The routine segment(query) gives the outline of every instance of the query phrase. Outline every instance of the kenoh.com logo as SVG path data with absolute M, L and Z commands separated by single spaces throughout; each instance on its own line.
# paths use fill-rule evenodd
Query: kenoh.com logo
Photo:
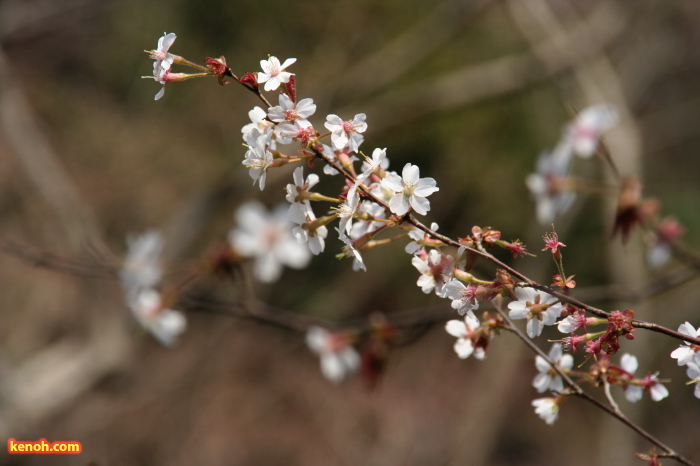
M 9 439 L 7 445 L 8 453 L 13 454 L 80 454 L 82 451 L 82 446 L 80 442 L 74 441 L 60 441 L 50 442 L 45 439 L 41 439 L 37 441 L 18 441 L 14 439 Z

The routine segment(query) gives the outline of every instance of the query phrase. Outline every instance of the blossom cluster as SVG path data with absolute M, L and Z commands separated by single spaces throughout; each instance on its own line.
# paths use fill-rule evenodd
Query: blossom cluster
M 159 258 L 164 245 L 162 235 L 154 230 L 130 239 L 127 256 L 122 267 L 120 277 L 125 293 L 127 304 L 136 320 L 159 341 L 166 346 L 174 345 L 178 337 L 186 329 L 186 319 L 181 312 L 167 308 L 167 304 L 162 295 L 156 288 L 162 277 L 162 268 Z
M 617 110 L 609 104 L 599 104 L 583 109 L 571 123 L 566 126 L 559 142 L 551 151 L 543 154 L 538 159 L 536 172 L 526 177 L 526 183 L 536 203 L 536 210 L 537 218 L 541 224 L 546 225 L 550 224 L 556 216 L 566 212 L 575 200 L 576 187 L 576 180 L 569 175 L 574 155 L 587 159 L 591 158 L 598 148 L 602 135 L 616 124 L 618 120 Z
M 634 311 L 617 310 L 592 317 L 551 288 L 526 281 L 516 283 L 507 271 L 499 268 L 492 278 L 477 277 L 472 269 L 479 253 L 498 245 L 517 257 L 528 254 L 520 241 L 505 242 L 496 229 L 474 226 L 469 235 L 456 242 L 437 234 L 438 224 L 425 227 L 412 214 L 426 215 L 432 209 L 428 197 L 440 190 L 434 178 L 422 177 L 420 167 L 408 162 L 399 170 L 391 170 L 386 148 L 373 148 L 370 157 L 362 149 L 368 127 L 367 116 L 361 112 L 351 117 L 328 114 L 314 122 L 317 107 L 312 98 L 297 98 L 295 74 L 287 70 L 297 59 L 281 61 L 272 55 L 260 62 L 261 71 L 237 78 L 223 59 L 208 59 L 204 68 L 169 52 L 176 35 L 167 33 L 158 41 L 158 48 L 150 53 L 155 62 L 152 78 L 164 86 L 155 98 L 161 98 L 166 84 L 196 76 L 216 76 L 222 86 L 231 77 L 256 94 L 266 107 L 255 106 L 248 114 L 251 121 L 240 130 L 246 148 L 242 162 L 255 186 L 264 191 L 269 171 L 289 165 L 294 166 L 283 203 L 270 212 L 258 201 L 244 202 L 235 213 L 236 227 L 229 232 L 228 245 L 236 261 L 250 261 L 255 278 L 268 284 L 281 278 L 284 267 L 300 269 L 325 250 L 331 227 L 341 243 L 339 257 L 353 258 L 353 270 L 367 270 L 361 253 L 399 239 L 408 240 L 405 250 L 419 275 L 416 284 L 424 293 L 450 300 L 451 306 L 461 317 L 447 321 L 445 331 L 455 339 L 454 350 L 459 358 L 485 359 L 490 341 L 503 329 L 516 331 L 511 320 L 525 320 L 525 332 L 531 340 L 541 336 L 546 326 L 556 326 L 566 337 L 535 358 L 537 374 L 532 384 L 538 393 L 551 392 L 551 396 L 532 401 L 536 413 L 550 425 L 556 421 L 561 404 L 580 382 L 623 387 L 627 401 L 637 402 L 645 391 L 657 402 L 669 395 L 657 372 L 636 378 L 637 358 L 623 353 L 618 365 L 611 363 L 623 339 L 634 340 Z M 602 136 L 617 123 L 618 113 L 611 105 L 601 104 L 583 109 L 565 129 L 554 150 L 539 157 L 537 171 L 525 180 L 536 202 L 537 219 L 548 224 L 571 205 L 576 192 L 587 185 L 569 174 L 575 156 L 586 159 L 599 152 Z M 129 305 L 138 320 L 162 342 L 169 345 L 185 328 L 185 320 L 179 312 L 168 309 L 155 287 L 162 275 L 157 258 L 163 243 L 158 235 L 148 234 L 133 242 L 121 276 Z M 334 384 L 381 363 L 386 344 L 391 341 L 392 332 L 380 324 L 370 334 L 371 343 L 358 350 L 360 335 L 349 331 L 333 331 L 314 325 L 307 329 L 306 344 L 320 359 L 321 373 Z M 679 223 L 669 218 L 659 221 L 654 232 L 654 260 L 662 262 L 683 230 Z M 700 398 L 700 346 L 688 343 L 671 353 L 695 384 L 695 395 Z M 554 233 L 545 236 L 545 250 L 550 250 L 558 271 L 551 286 L 567 291 L 577 285 L 563 270 L 562 250 L 565 246 Z M 340 180 L 338 189 L 330 195 L 317 192 L 321 173 Z M 197 75 L 174 74 L 169 70 L 173 64 L 185 64 L 205 71 Z M 591 366 L 585 371 L 574 370 L 574 353 L 582 350 Z M 697 340 L 700 333 L 686 321 L 678 331 Z M 632 194 L 633 219 L 645 215 L 637 198 Z M 277 94 L 276 105 L 270 104 L 260 89 Z M 400 233 L 392 238 L 380 233 L 396 229 Z M 622 193 L 635 192 L 635 185 L 629 184 Z M 617 221 L 625 236 L 629 226 Z M 319 203 L 331 204 L 326 208 L 318 208 Z M 482 312 L 488 305 L 497 310 Z M 317 162 L 324 166 L 315 173 Z

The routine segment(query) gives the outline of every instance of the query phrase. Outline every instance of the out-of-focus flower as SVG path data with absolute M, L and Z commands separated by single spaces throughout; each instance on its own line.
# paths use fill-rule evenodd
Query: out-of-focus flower
M 424 215 L 430 210 L 430 202 L 425 198 L 440 189 L 436 185 L 436 181 L 432 178 L 420 178 L 419 167 L 409 163 L 404 166 L 401 177 L 394 173 L 389 173 L 382 180 L 382 185 L 396 193 L 388 204 L 392 212 L 399 216 L 405 215 L 411 208 L 419 214 Z
M 599 104 L 585 108 L 579 113 L 571 124 L 566 130 L 565 137 L 570 139 L 574 153 L 584 158 L 589 158 L 594 154 L 601 138 L 602 134 L 612 128 L 618 122 L 618 113 L 614 106 L 607 104 Z
M 672 256 L 673 251 L 672 247 L 673 243 L 685 233 L 685 228 L 675 219 L 671 217 L 666 217 L 660 221 L 656 228 L 655 234 L 653 240 L 647 250 L 647 262 L 651 268 L 657 268 L 666 264 Z
M 309 348 L 320 357 L 321 366 L 321 370 L 324 377 L 334 383 L 338 383 L 348 377 L 356 373 L 360 365 L 361 359 L 354 347 L 350 345 L 347 336 L 342 334 L 330 332 L 318 326 L 309 327 L 306 337 L 306 341 Z
M 550 364 L 538 354 L 535 361 L 536 367 L 539 373 L 533 381 L 533 386 L 540 393 L 550 390 L 557 393 L 561 393 L 564 387 L 562 378 Z M 564 371 L 570 370 L 573 366 L 574 360 L 572 355 L 563 353 L 561 344 L 557 343 L 553 345 L 548 354 L 549 358 L 554 362 L 557 367 Z
M 292 58 L 286 59 L 284 63 L 280 66 L 280 62 L 276 57 L 272 56 L 267 60 L 261 60 L 260 63 L 263 73 L 258 73 L 257 80 L 260 84 L 265 83 L 264 90 L 269 91 L 275 90 L 283 83 L 288 83 L 293 74 L 283 70 L 296 62 L 296 58 Z
M 163 239 L 161 234 L 156 231 L 150 231 L 139 236 L 133 237 L 128 240 L 128 252 L 120 273 L 121 282 L 127 293 L 135 293 L 143 289 L 148 289 L 153 287 L 161 280 L 162 274 L 162 269 L 159 258 L 163 247 Z
M 127 302 L 136 320 L 156 338 L 162 344 L 169 347 L 174 346 L 178 337 L 186 330 L 186 320 L 184 316 L 181 312 L 170 309 L 163 308 L 161 295 L 156 291 L 152 289 L 145 289 L 139 291 L 134 295 L 128 298 Z
M 232 246 L 241 256 L 255 259 L 254 272 L 256 277 L 263 282 L 275 282 L 281 275 L 283 266 L 299 269 L 304 268 L 308 263 L 311 257 L 309 249 L 304 244 L 299 244 L 292 234 L 293 225 L 290 220 L 288 208 L 284 205 L 280 205 L 270 214 L 259 201 L 250 201 L 240 207 L 236 212 L 235 217 L 238 227 L 232 230 L 229 235 L 229 239 Z
M 539 291 L 532 288 L 519 288 L 514 289 L 518 301 L 514 301 L 508 304 L 510 311 L 509 316 L 513 319 L 527 319 L 527 333 L 530 338 L 534 338 L 540 335 L 545 325 L 553 325 L 559 317 L 564 306 L 556 301 L 559 299 L 545 292 Z
M 536 216 L 541 225 L 551 224 L 555 217 L 567 211 L 575 199 L 575 193 L 568 188 L 568 175 L 570 156 L 566 154 L 567 148 L 558 147 L 553 153 L 541 155 L 538 159 L 536 172 L 527 176 L 526 183 L 536 203 Z
M 364 138 L 361 133 L 365 132 L 367 128 L 366 115 L 363 113 L 357 115 L 350 121 L 344 121 L 338 116 L 334 114 L 328 115 L 326 123 L 324 125 L 328 130 L 332 132 L 331 137 L 333 148 L 339 150 L 343 150 L 346 146 L 352 152 L 357 152 Z

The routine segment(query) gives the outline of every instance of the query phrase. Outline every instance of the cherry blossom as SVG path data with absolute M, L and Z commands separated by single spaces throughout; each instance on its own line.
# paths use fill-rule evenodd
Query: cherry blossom
M 559 397 L 549 397 L 532 400 L 531 404 L 535 408 L 535 413 L 549 425 L 553 425 L 558 416 L 559 410 Z
M 352 224 L 351 231 L 347 234 L 353 239 L 358 239 L 364 235 L 375 230 L 380 227 L 383 223 L 374 220 L 356 219 Z M 384 219 L 386 210 L 380 205 L 368 200 L 366 200 L 361 202 L 358 211 L 365 213 L 372 217 L 374 219 Z
M 683 366 L 696 359 L 696 363 L 700 364 L 700 347 L 699 347 L 688 342 L 684 342 L 686 346 L 682 346 L 676 349 L 671 353 L 671 357 L 677 360 L 679 366 Z M 678 327 L 678 332 L 693 338 L 700 338 L 700 327 L 696 330 L 688 321 Z
M 561 313 L 563 306 L 561 303 L 557 303 L 558 299 L 545 292 L 539 291 L 532 288 L 525 288 L 517 287 L 515 293 L 518 301 L 514 301 L 508 304 L 510 311 L 509 316 L 513 319 L 527 319 L 527 333 L 530 338 L 534 338 L 540 335 L 545 325 L 553 325 Z
M 317 255 L 321 253 L 325 248 L 325 239 L 328 233 L 327 227 L 323 225 L 311 228 L 316 218 L 310 206 L 302 205 L 302 209 L 290 211 L 291 220 L 298 225 L 292 229 L 292 234 L 300 244 L 307 244 L 312 254 Z
M 430 210 L 430 202 L 425 198 L 440 189 L 436 187 L 436 181 L 432 178 L 420 178 L 419 167 L 409 163 L 404 166 L 401 177 L 394 173 L 387 173 L 386 177 L 382 179 L 382 185 L 388 189 L 396 193 L 388 204 L 392 212 L 399 216 L 405 215 L 411 208 L 419 214 L 424 215 Z
M 271 121 L 267 120 L 267 112 L 257 105 L 248 113 L 251 123 L 248 124 L 242 127 L 242 137 L 248 146 L 255 146 L 257 138 L 264 134 L 269 134 L 268 131 L 272 131 L 273 127 L 275 126 Z M 270 143 L 271 148 L 274 149 L 274 139 Z
M 337 333 L 333 333 L 317 326 L 313 326 L 308 329 L 306 336 L 306 341 L 309 348 L 320 357 L 321 371 L 325 378 L 334 383 L 338 383 L 350 376 L 356 373 L 359 368 L 361 359 L 357 351 L 349 343 L 347 336 Z
M 687 365 L 687 375 L 690 379 L 690 383 L 694 383 L 695 386 L 694 391 L 694 396 L 700 399 L 700 363 L 689 362 Z
M 281 275 L 283 266 L 299 269 L 304 268 L 308 263 L 311 257 L 309 249 L 298 241 L 292 234 L 293 225 L 289 217 L 287 205 L 280 205 L 270 214 L 259 201 L 249 201 L 237 210 L 235 217 L 238 227 L 232 230 L 229 235 L 229 239 L 232 246 L 242 257 L 254 258 L 254 275 L 263 282 L 275 282 Z
M 371 174 L 378 170 L 386 170 L 389 166 L 389 161 L 386 157 L 386 148 L 383 149 L 375 148 L 371 157 L 371 158 L 365 156 L 365 160 L 363 163 L 363 169 L 362 174 L 357 178 L 360 179 L 365 180 L 371 176 Z
M 337 207 L 337 214 L 340 220 L 339 223 L 341 230 L 345 231 L 346 235 L 350 233 L 352 226 L 352 221 L 360 201 L 360 195 L 356 184 L 347 189 L 346 200 Z
M 264 189 L 267 171 L 270 165 L 273 161 L 273 155 L 266 147 L 268 139 L 269 139 L 267 135 L 261 135 L 256 141 L 255 145 L 249 147 L 245 154 L 245 158 L 242 162 L 243 165 L 249 167 L 249 175 L 253 180 L 253 186 L 257 182 L 259 185 L 261 191 Z
M 451 308 L 457 310 L 460 315 L 464 315 L 466 312 L 470 312 L 479 308 L 479 304 L 476 293 L 478 287 L 470 285 L 468 286 L 456 279 L 451 279 L 445 286 L 445 295 L 452 300 Z
M 566 131 L 565 137 L 571 141 L 573 152 L 583 158 L 590 158 L 595 152 L 602 134 L 612 128 L 618 121 L 618 113 L 614 106 L 607 104 L 601 104 L 592 106 L 586 108 L 579 113 Z
M 540 156 L 537 163 L 537 171 L 527 176 L 526 183 L 536 203 L 536 215 L 539 222 L 544 225 L 551 223 L 557 215 L 564 213 L 569 209 L 575 199 L 575 193 L 570 190 L 567 185 L 569 162 L 570 157 L 565 153 L 568 149 L 560 147 L 550 154 L 545 154 Z
M 176 35 L 173 33 L 166 33 L 159 39 L 157 49 L 150 52 L 150 57 L 155 60 L 153 66 L 153 78 L 164 86 L 161 89 L 155 96 L 155 100 L 159 100 L 164 94 L 167 81 L 165 78 L 166 73 L 168 73 L 170 69 L 175 57 L 168 52 L 170 48 L 176 39 Z
M 563 380 L 553 367 L 542 357 L 537 354 L 535 362 L 536 367 L 539 373 L 533 381 L 533 386 L 540 393 L 550 390 L 556 393 L 561 393 L 564 388 Z M 554 362 L 557 367 L 564 371 L 570 370 L 573 366 L 574 360 L 572 355 L 563 353 L 561 344 L 557 343 L 553 345 L 548 354 L 549 358 Z
M 308 193 L 311 188 L 319 182 L 319 176 L 311 172 L 304 180 L 303 171 L 303 167 L 300 166 L 295 169 L 293 173 L 293 184 L 287 184 L 286 189 L 286 200 L 291 203 L 290 209 L 293 218 L 295 217 L 304 216 L 306 210 L 310 210 L 310 203 L 308 199 L 303 197 L 304 193 Z
M 186 328 L 186 320 L 184 316 L 181 312 L 170 309 L 163 308 L 161 295 L 156 291 L 152 289 L 144 289 L 128 299 L 127 302 L 133 314 L 138 322 L 146 329 L 161 343 L 166 346 L 173 346 L 180 334 L 182 334 Z
M 335 229 L 339 236 L 339 238 L 345 245 L 343 246 L 341 255 L 338 257 L 354 257 L 353 268 L 356 271 L 361 270 L 366 271 L 366 267 L 364 263 L 363 259 L 360 253 L 355 246 L 354 242 L 346 235 L 345 231 L 337 227 Z
M 426 295 L 434 290 L 438 296 L 444 297 L 446 292 L 445 285 L 450 279 L 454 270 L 454 257 L 442 254 L 436 249 L 432 249 L 429 253 L 424 252 L 413 257 L 411 262 L 422 275 L 418 278 L 417 284 Z
M 474 342 L 480 338 L 480 323 L 471 310 L 466 313 L 464 320 L 451 320 L 447 322 L 445 328 L 447 333 L 457 338 L 454 349 L 460 359 L 465 359 L 473 354 L 476 359 L 483 360 L 486 355 L 482 347 L 475 347 Z
M 311 126 L 307 119 L 316 112 L 316 106 L 311 98 L 306 98 L 296 103 L 291 100 L 286 94 L 280 94 L 279 101 L 279 105 L 270 108 L 267 113 L 268 116 L 271 121 L 280 123 L 285 122 L 294 123 L 298 123 L 303 127 Z
M 338 150 L 342 150 L 348 146 L 350 152 L 357 152 L 364 138 L 361 134 L 367 130 L 366 115 L 362 113 L 357 115 L 350 121 L 343 121 L 339 116 L 332 114 L 327 116 L 325 126 L 328 130 L 332 132 L 331 137 L 333 148 Z
M 272 56 L 267 60 L 261 60 L 260 63 L 263 72 L 258 74 L 257 79 L 258 83 L 265 83 L 264 90 L 267 91 L 271 91 L 275 90 L 283 83 L 288 83 L 293 73 L 286 72 L 285 69 L 296 62 L 296 58 L 292 58 L 286 59 L 284 63 L 280 66 L 280 62 L 276 57 Z
M 642 379 L 634 379 L 629 381 L 625 389 L 625 396 L 629 402 L 636 402 L 642 398 L 643 391 L 649 391 L 651 396 L 654 401 L 659 401 L 667 397 L 669 393 L 667 389 L 658 379 L 658 372 L 649 375 Z M 632 377 L 638 368 L 638 362 L 635 356 L 625 353 L 621 359 L 621 368 L 625 371 Z
M 128 253 L 121 270 L 120 275 L 122 284 L 127 293 L 135 293 L 140 290 L 154 287 L 161 280 L 162 274 L 162 269 L 159 258 L 162 250 L 164 241 L 161 234 L 156 231 L 150 231 L 139 236 L 133 237 L 128 240 Z

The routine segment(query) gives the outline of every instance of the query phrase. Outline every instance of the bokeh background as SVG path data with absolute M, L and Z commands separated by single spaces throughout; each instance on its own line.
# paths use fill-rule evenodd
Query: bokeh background
M 554 145 L 575 110 L 604 101 L 618 106 L 622 121 L 605 139 L 621 173 L 642 179 L 645 196 L 654 197 L 687 228 L 686 243 L 700 249 L 700 4 L 692 1 L 448 0 L 261 1 L 5 0 L 0 1 L 0 235 L 36 258 L 66 258 L 78 264 L 118 263 L 125 253 L 127 235 L 159 228 L 167 237 L 168 279 L 174 281 L 225 239 L 238 204 L 254 197 L 271 206 L 281 201 L 291 170 L 271 172 L 265 192 L 251 186 L 243 161 L 240 131 L 257 99 L 236 85 L 219 87 L 213 79 L 170 84 L 162 101 L 152 101 L 159 85 L 139 78 L 153 70 L 147 55 L 164 31 L 179 34 L 171 51 L 197 62 L 224 54 L 234 72 L 256 71 L 267 54 L 294 58 L 299 98 L 312 97 L 319 107 L 313 121 L 319 126 L 329 112 L 348 118 L 366 112 L 365 152 L 386 147 L 394 170 L 411 161 L 439 183 L 427 220 L 440 223 L 440 231 L 454 237 L 467 235 L 472 225 L 493 226 L 508 239 L 520 238 L 537 254 L 548 225 L 538 225 L 524 180 L 540 152 Z M 81 440 L 85 453 L 70 457 L 0 455 L 0 464 L 143 465 L 419 465 L 640 464 L 631 453 L 649 449 L 646 442 L 578 400 L 567 400 L 554 427 L 547 426 L 532 412 L 534 357 L 513 335 L 495 339 L 485 362 L 458 359 L 441 324 L 424 328 L 392 351 L 380 383 L 372 391 L 357 378 L 336 386 L 323 379 L 301 333 L 251 320 L 204 312 L 188 313 L 189 328 L 176 349 L 164 349 L 132 321 L 117 281 L 96 270 L 87 276 L 59 272 L 4 253 L 0 257 L 0 439 Z M 555 225 L 564 243 L 567 272 L 576 274 L 577 294 L 608 310 L 634 308 L 637 317 L 674 328 L 686 320 L 700 326 L 698 280 L 691 280 L 642 301 L 643 292 L 686 266 L 676 260 L 661 270 L 650 270 L 644 262 L 645 243 L 637 234 L 626 245 L 611 237 L 614 199 L 582 197 Z M 429 310 L 450 305 L 414 286 L 417 275 L 400 244 L 364 254 L 369 272 L 353 273 L 350 262 L 333 258 L 341 243 L 329 237 L 327 251 L 302 272 L 288 271 L 275 285 L 250 284 L 256 298 L 275 307 L 335 323 L 383 313 Z M 640 357 L 640 372 L 661 370 L 661 377 L 671 379 L 669 399 L 630 405 L 617 389 L 614 394 L 630 417 L 691 458 L 700 461 L 697 427 L 700 409 L 682 370 L 667 356 L 678 343 L 657 335 L 640 335 L 622 348 Z M 545 253 L 517 260 L 515 265 L 536 279 L 547 282 L 554 266 Z M 207 279 L 193 287 L 202 296 L 233 300 L 240 290 L 229 282 Z M 577 173 L 612 183 L 608 170 L 594 161 L 577 161 Z

